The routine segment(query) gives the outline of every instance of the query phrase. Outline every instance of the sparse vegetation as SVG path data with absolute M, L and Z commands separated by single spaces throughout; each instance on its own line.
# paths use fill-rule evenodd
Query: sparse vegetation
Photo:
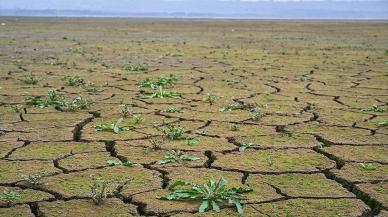
M 193 155 L 188 155 L 181 151 L 177 150 L 170 150 L 164 157 L 164 158 L 156 162 L 160 165 L 171 163 L 176 163 L 180 164 L 184 162 L 185 161 L 194 161 L 199 159 L 201 159 Z
M 132 162 L 128 161 L 123 162 L 111 160 L 108 160 L 107 163 L 108 165 L 113 166 L 131 166 L 132 164 Z
M 66 86 L 80 86 L 84 84 L 85 84 L 86 81 L 80 77 L 79 76 L 75 76 L 68 75 L 64 76 L 63 76 L 59 79 L 63 81 Z
M 2 201 L 10 205 L 11 204 L 19 199 L 20 199 L 21 196 L 19 192 L 10 190 L 11 189 L 6 188 L 1 194 L 0 192 L 0 201 Z
M 91 198 L 95 205 L 100 205 L 106 198 L 107 197 L 107 193 L 108 181 L 100 177 L 94 177 L 93 182 L 90 186 L 91 192 L 90 194 Z
M 32 185 L 35 186 L 43 185 L 43 181 L 42 178 L 44 178 L 40 175 L 24 175 L 22 176 L 22 180 L 23 180 Z
M 41 96 L 37 96 L 28 100 L 26 104 L 32 106 L 41 108 L 52 107 L 60 107 L 65 111 L 75 111 L 81 109 L 87 109 L 92 103 L 92 101 L 88 99 L 84 99 L 80 96 L 72 100 L 67 100 L 60 94 L 57 91 L 53 90 L 49 90 L 48 93 L 47 97 L 43 98 Z
M 147 92 L 140 94 L 141 98 L 147 99 L 156 98 L 177 98 L 181 97 L 181 94 L 179 92 L 173 91 L 164 90 L 162 86 L 159 86 L 158 91 L 151 92 Z
M 118 133 L 125 131 L 128 131 L 134 128 L 133 127 L 132 125 L 121 125 L 121 123 L 123 120 L 123 118 L 119 118 L 116 123 L 112 124 L 102 124 L 93 126 L 93 128 L 97 131 L 104 131 Z
M 203 101 L 210 104 L 211 105 L 213 105 L 220 97 L 213 94 L 207 93 L 203 99 Z
M 366 108 L 361 109 L 361 111 L 368 112 L 375 112 L 379 113 L 387 111 L 386 110 L 386 109 L 381 107 L 377 105 L 373 105 L 372 107 Z
M 243 214 L 243 206 L 242 204 L 243 194 L 253 191 L 251 190 L 253 189 L 240 187 L 236 188 L 226 188 L 227 180 L 220 178 L 221 179 L 217 182 L 211 179 L 202 185 L 199 185 L 194 183 L 181 181 L 177 181 L 168 188 L 173 191 L 173 192 L 165 196 L 160 197 L 160 199 L 165 200 L 185 200 L 202 201 L 198 209 L 200 213 L 212 210 L 216 212 L 220 212 L 220 205 L 225 204 L 231 204 L 235 206 L 239 214 Z M 185 188 L 176 189 L 179 187 L 183 187 Z M 185 187 L 189 186 L 190 188 Z
M 183 135 L 184 133 L 184 128 L 180 126 L 180 123 L 168 123 L 165 128 L 162 129 L 163 134 L 169 139 L 173 140 L 177 140 L 184 139 Z
M 40 80 L 36 77 L 30 72 L 30 74 L 29 72 L 26 76 L 25 74 L 24 81 L 26 84 L 30 84 L 34 85 L 38 83 Z
M 124 65 L 124 70 L 128 71 L 129 72 L 133 72 L 144 71 L 148 70 L 148 66 L 145 64 L 128 64 L 130 63 Z
M 378 168 L 372 163 L 360 163 L 361 168 L 365 170 L 375 170 Z
M 182 112 L 182 108 L 178 107 L 169 107 L 171 108 L 167 108 L 163 110 L 162 111 L 162 112 L 169 113 L 181 113 Z

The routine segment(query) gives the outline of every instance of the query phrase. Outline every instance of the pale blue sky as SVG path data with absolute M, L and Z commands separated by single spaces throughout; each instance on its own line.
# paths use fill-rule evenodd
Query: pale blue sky
M 339 18 L 360 19 L 388 19 L 388 0 L 0 0 L 0 15 L 12 15 L 12 12 L 4 12 L 4 9 L 21 10 L 40 10 L 44 9 L 67 10 L 82 10 L 97 11 L 114 16 L 131 16 L 131 14 L 154 13 L 168 14 L 177 13 L 189 15 L 194 13 L 197 16 L 205 16 L 246 17 L 271 18 L 331 18 L 335 19 Z

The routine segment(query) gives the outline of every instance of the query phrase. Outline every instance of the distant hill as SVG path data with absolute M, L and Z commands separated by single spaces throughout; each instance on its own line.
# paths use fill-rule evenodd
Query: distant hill
M 65 6 L 52 4 L 33 6 L 26 9 L 11 8 L 6 8 L 6 5 L 0 6 L 0 16 L 59 16 L 82 17 L 168 17 L 191 18 L 248 18 L 271 19 L 388 19 L 388 1 L 337 1 L 331 0 L 312 2 L 302 2 L 298 1 L 292 2 L 267 1 L 261 2 L 247 2 L 243 3 L 235 1 L 213 1 L 207 0 L 201 1 L 195 0 L 162 2 L 154 0 L 149 0 L 146 4 L 132 1 L 130 5 L 121 3 L 121 5 L 119 0 L 116 5 L 99 5 L 100 1 L 96 1 L 97 6 L 91 7 L 87 10 L 82 8 L 86 8 L 81 4 L 78 9 L 70 7 L 69 9 L 59 9 Z M 47 9 L 39 9 L 38 7 L 51 7 Z

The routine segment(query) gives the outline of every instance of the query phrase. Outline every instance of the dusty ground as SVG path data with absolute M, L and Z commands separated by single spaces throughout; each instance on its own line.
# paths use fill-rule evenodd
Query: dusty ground
M 244 216 L 388 216 L 388 112 L 388 22 L 346 22 L 198 21 L 99 19 L 7 18 L 2 17 L 0 31 L 0 196 L 12 190 L 20 196 L 8 204 L 4 199 L 0 203 L 0 216 L 237 216 L 235 210 L 227 207 L 219 213 L 197 214 L 198 203 L 160 201 L 157 197 L 168 193 L 167 186 L 178 179 L 199 183 L 224 176 L 229 182 L 229 186 L 250 186 L 254 192 L 247 194 Z M 94 102 L 89 108 L 68 112 L 58 107 L 39 108 L 25 105 L 33 96 L 47 96 L 48 90 L 54 89 L 69 99 L 81 96 Z M 140 88 L 136 84 L 146 79 L 170 74 L 176 75 L 179 79 L 167 88 L 181 93 L 181 98 L 143 99 L 140 94 L 152 89 Z M 140 123 L 134 124 L 131 117 L 123 121 L 133 124 L 135 129 L 117 133 L 96 131 L 92 126 L 115 123 L 120 116 L 119 109 L 120 104 L 129 104 L 133 113 L 142 115 Z M 114 193 L 100 206 L 93 205 L 90 198 L 90 185 L 97 174 L 109 181 L 109 190 Z M 183 140 L 167 140 L 156 126 L 162 127 L 171 122 L 180 123 L 187 134 L 199 141 L 195 144 L 188 144 Z M 176 149 L 197 156 L 199 160 L 178 164 L 156 165 L 169 149 Z M 66 86 L 60 77 L 64 75 L 76 75 L 99 86 L 98 91 L 90 92 L 80 86 Z M 132 72 L 125 70 L 124 64 L 148 64 L 148 70 Z M 38 175 L 43 177 L 39 186 L 22 180 L 23 175 Z M 222 113 L 219 109 L 234 102 L 245 108 Z M 163 144 L 160 150 L 150 150 L 149 137 L 154 137 Z M 133 166 L 109 166 L 107 160 L 134 162 Z M 26 84 L 25 78 L 30 72 L 39 80 L 37 84 Z M 218 98 L 212 105 L 202 100 L 208 92 Z M 166 108 L 181 108 L 180 112 L 165 112 Z M 249 144 L 244 151 L 238 149 L 242 144 Z M 248 105 L 254 105 L 256 112 L 247 109 Z

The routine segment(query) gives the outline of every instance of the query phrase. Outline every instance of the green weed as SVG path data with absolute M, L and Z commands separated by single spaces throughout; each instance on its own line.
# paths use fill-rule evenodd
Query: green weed
M 385 112 L 386 110 L 386 109 L 381 107 L 377 105 L 373 105 L 372 107 L 366 108 L 361 109 L 361 111 L 368 112 L 379 112 L 377 113 Z
M 175 123 L 177 124 L 170 123 L 169 125 L 168 123 L 166 127 L 162 129 L 163 134 L 169 139 L 173 140 L 177 140 L 184 139 L 183 135 L 184 133 L 184 128 L 180 126 L 180 123 Z
M 128 64 L 130 63 L 124 65 L 124 70 L 128 71 L 129 72 L 133 72 L 144 71 L 148 70 L 148 66 L 144 64 Z
M 19 192 L 14 191 L 10 190 L 7 188 L 2 192 L 4 193 L 0 193 L 0 201 L 3 201 L 7 203 L 7 204 L 11 204 L 21 198 L 21 196 Z
M 117 133 L 125 131 L 129 131 L 129 130 L 133 129 L 133 126 L 129 125 L 121 125 L 121 123 L 123 120 L 123 118 L 119 118 L 116 123 L 112 124 L 102 124 L 93 126 L 93 128 L 97 131 L 104 131 Z
M 111 160 L 108 160 L 107 163 L 108 165 L 113 166 L 131 166 L 133 163 L 129 161 L 123 162 Z
M 59 79 L 63 81 L 66 86 L 80 86 L 86 83 L 86 81 L 80 77 L 78 76 L 73 76 L 65 75 L 67 76 L 63 76 Z
M 177 151 L 173 150 L 170 150 L 164 157 L 164 158 L 156 162 L 160 165 L 171 163 L 176 163 L 180 164 L 184 162 L 185 161 L 194 161 L 199 159 L 201 159 L 193 155 L 186 155 L 185 153 L 178 150 Z
M 173 200 L 184 201 L 191 200 L 196 201 L 200 200 L 202 201 L 199 207 L 199 212 L 204 212 L 212 210 L 216 212 L 220 212 L 220 204 L 231 204 L 235 206 L 239 214 L 243 214 L 243 207 L 241 202 L 243 194 L 247 193 L 252 191 L 252 189 L 239 187 L 240 188 L 226 188 L 227 181 L 222 176 L 219 181 L 209 180 L 205 183 L 203 185 L 199 185 L 191 182 L 177 181 L 168 188 L 173 191 L 169 194 L 165 196 L 160 197 L 159 199 L 166 200 Z M 186 186 L 192 187 L 189 190 Z M 184 188 L 177 189 L 177 187 L 182 187 Z
M 100 177 L 96 177 L 98 178 L 94 178 L 92 185 L 90 185 L 91 193 L 90 195 L 95 205 L 99 205 L 106 199 L 107 195 L 106 188 L 107 190 L 108 185 L 108 181 L 105 180 Z
M 141 98 L 147 99 L 156 98 L 177 98 L 181 97 L 181 94 L 179 92 L 171 91 L 164 90 L 162 86 L 159 86 L 159 91 L 153 92 L 152 93 L 148 92 L 147 92 L 140 94 Z
M 27 84 L 31 84 L 34 85 L 38 83 L 40 80 L 37 78 L 30 72 L 30 74 L 29 72 L 26 76 L 25 74 L 24 82 Z
M 40 175 L 22 175 L 22 180 L 23 180 L 30 184 L 34 186 L 38 186 L 43 184 L 43 180 L 41 179 L 44 178 Z

